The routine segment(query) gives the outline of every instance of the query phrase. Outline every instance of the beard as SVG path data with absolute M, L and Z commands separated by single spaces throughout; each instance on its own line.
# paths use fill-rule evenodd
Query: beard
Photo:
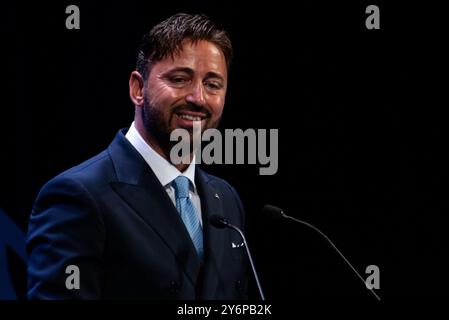
M 144 127 L 150 137 L 156 141 L 153 142 L 162 148 L 167 155 L 171 148 L 176 142 L 174 141 L 170 141 L 170 136 L 171 132 L 168 124 L 164 123 L 164 116 L 160 110 L 151 106 L 147 93 L 144 96 L 144 105 L 142 109 L 142 118 Z
M 204 112 L 207 116 L 206 120 L 210 120 L 211 112 L 203 107 L 189 103 L 175 107 L 171 110 L 168 119 L 166 117 L 161 110 L 151 105 L 149 94 L 147 90 L 144 95 L 144 105 L 142 109 L 142 116 L 143 124 L 147 133 L 150 137 L 154 144 L 158 145 L 166 155 L 169 155 L 171 148 L 180 142 L 178 141 L 171 141 L 170 137 L 172 130 L 177 129 L 169 127 L 176 112 L 185 109 Z M 188 129 L 190 138 L 189 142 L 191 151 L 194 152 L 193 147 L 193 141 L 199 139 L 200 141 L 204 131 L 208 128 L 216 128 L 218 125 L 221 117 L 208 125 L 208 123 L 201 127 L 201 131 L 194 136 L 194 133 L 192 129 Z

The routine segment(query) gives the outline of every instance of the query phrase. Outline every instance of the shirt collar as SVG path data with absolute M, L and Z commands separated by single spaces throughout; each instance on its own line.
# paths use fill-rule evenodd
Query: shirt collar
M 195 154 L 193 157 L 192 161 L 185 171 L 181 172 L 173 165 L 160 155 L 144 140 L 135 127 L 134 121 L 125 136 L 128 140 L 141 155 L 152 170 L 160 182 L 164 187 L 170 183 L 176 178 L 181 175 L 186 176 L 190 181 L 194 189 L 196 189 L 195 182 Z

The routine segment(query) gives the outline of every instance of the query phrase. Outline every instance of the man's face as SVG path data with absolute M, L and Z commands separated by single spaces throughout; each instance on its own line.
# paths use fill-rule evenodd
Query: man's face
M 227 84 L 227 71 L 226 62 L 223 52 L 213 43 L 206 41 L 199 41 L 195 43 L 189 41 L 185 41 L 180 52 L 173 56 L 169 56 L 162 60 L 152 64 L 148 79 L 145 83 L 144 95 L 143 121 L 146 130 L 159 146 L 166 147 L 171 144 L 169 140 L 170 134 L 174 129 L 183 128 L 191 131 L 193 127 L 193 121 L 201 121 L 201 131 L 217 127 L 224 107 Z

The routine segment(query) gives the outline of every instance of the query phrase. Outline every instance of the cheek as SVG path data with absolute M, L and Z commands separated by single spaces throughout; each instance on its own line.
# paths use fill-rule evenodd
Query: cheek
M 221 96 L 217 96 L 212 99 L 210 103 L 210 106 L 215 117 L 216 116 L 221 116 L 222 113 L 224 108 L 225 98 Z
M 165 109 L 169 110 L 170 105 L 177 99 L 177 96 L 173 89 L 162 84 L 160 85 L 156 85 L 149 87 L 149 92 L 150 102 L 152 106 L 157 108 L 160 109 Z

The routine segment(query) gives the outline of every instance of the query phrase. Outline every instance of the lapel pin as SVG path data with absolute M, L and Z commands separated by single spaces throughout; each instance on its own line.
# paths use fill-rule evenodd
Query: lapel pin
M 216 199 L 220 199 L 218 194 L 216 192 L 215 195 L 214 195 Z

